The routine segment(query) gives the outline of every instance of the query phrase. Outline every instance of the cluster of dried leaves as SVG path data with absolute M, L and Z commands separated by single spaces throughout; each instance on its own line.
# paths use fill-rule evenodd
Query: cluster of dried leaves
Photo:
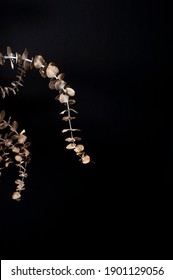
M 11 85 L 9 86 L 3 86 L 5 87 L 0 86 L 0 91 L 2 95 L 2 98 L 5 98 L 11 91 L 14 95 L 18 90 L 19 92 L 19 87 L 22 87 L 24 82 L 23 78 L 25 77 L 26 73 L 27 70 L 32 68 L 33 66 L 33 65 L 28 58 L 28 52 L 26 48 L 21 56 L 17 51 L 15 54 L 13 53 L 11 48 L 9 47 L 7 47 L 7 55 L 4 56 L 1 52 L 0 55 L 0 65 L 4 65 L 6 60 L 8 59 L 10 62 L 11 68 L 14 69 L 16 64 L 17 68 L 17 71 L 16 80 L 11 82 Z
M 14 53 L 10 47 L 7 47 L 7 52 L 6 56 L 0 53 L 0 65 L 4 65 L 4 64 L 8 59 L 13 70 L 17 66 L 17 71 L 16 80 L 12 82 L 10 86 L 0 87 L 0 91 L 4 99 L 11 91 L 14 95 L 18 91 L 20 86 L 23 86 L 23 78 L 25 77 L 27 70 L 32 69 L 33 67 L 39 70 L 39 72 L 43 78 L 49 78 L 49 88 L 52 90 L 58 91 L 58 93 L 55 97 L 55 100 L 57 100 L 65 106 L 65 110 L 63 110 L 59 115 L 63 115 L 62 120 L 68 124 L 68 128 L 63 129 L 61 133 L 69 133 L 65 139 L 66 143 L 67 141 L 66 149 L 74 151 L 79 158 L 79 159 L 83 164 L 87 164 L 91 161 L 90 156 L 85 153 L 84 145 L 80 143 L 81 138 L 73 135 L 77 132 L 81 130 L 80 129 L 72 127 L 72 122 L 76 117 L 77 111 L 70 107 L 76 102 L 74 101 L 75 91 L 67 83 L 64 79 L 64 73 L 60 73 L 58 67 L 52 62 L 46 63 L 42 55 L 37 55 L 31 59 L 28 58 L 28 51 L 26 48 L 23 53 L 24 54 Z M 17 179 L 16 182 L 17 186 L 16 191 L 13 195 L 13 199 L 19 200 L 21 195 L 21 191 L 24 187 L 24 180 L 27 176 L 26 169 L 26 163 L 30 161 L 29 152 L 27 149 L 29 142 L 26 143 L 26 137 L 24 134 L 24 130 L 18 134 L 17 129 L 17 122 L 15 121 L 10 125 L 10 120 L 6 122 L 4 119 L 5 112 L 3 110 L 0 116 L 0 129 L 4 129 L 9 128 L 11 133 L 6 133 L 3 137 L 1 134 L 0 150 L 2 154 L 0 158 L 0 162 L 5 162 L 5 165 L 1 169 L 6 167 L 13 162 L 9 155 L 11 151 L 16 154 L 15 157 L 16 165 L 20 168 L 19 172 L 22 179 Z
M 15 163 L 15 164 L 19 169 L 19 177 L 15 182 L 17 186 L 16 187 L 16 191 L 13 193 L 12 198 L 16 200 L 20 200 L 21 195 L 21 191 L 25 189 L 25 184 L 24 180 L 28 175 L 26 171 L 26 167 L 28 163 L 29 161 L 30 163 L 30 153 L 28 149 L 29 145 L 30 147 L 30 142 L 27 142 L 27 137 L 25 134 L 25 129 L 20 132 L 17 131 L 18 125 L 17 121 L 12 121 L 11 123 L 11 118 L 9 118 L 7 122 L 4 118 L 5 116 L 5 112 L 3 109 L 0 113 L 0 130 L 4 133 L 0 134 L 0 175 L 2 171 L 2 170 L 9 167 L 10 164 Z

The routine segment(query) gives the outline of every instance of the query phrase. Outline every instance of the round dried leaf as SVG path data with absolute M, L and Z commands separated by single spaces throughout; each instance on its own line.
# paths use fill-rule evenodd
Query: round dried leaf
M 64 73 L 60 73 L 57 77 L 59 80 L 63 80 L 65 76 L 65 74 Z
M 17 191 L 13 193 L 12 198 L 12 199 L 17 200 L 19 200 L 21 196 L 21 194 Z
M 57 80 L 55 84 L 55 88 L 56 90 L 63 89 L 66 84 L 66 82 L 62 80 Z
M 74 150 L 76 153 L 80 153 L 80 152 L 84 151 L 84 146 L 82 144 L 78 144 L 75 148 Z
M 15 159 L 17 162 L 21 162 L 22 161 L 22 157 L 20 155 L 16 155 L 15 158 Z
M 59 102 L 62 103 L 67 103 L 69 99 L 69 96 L 64 94 L 60 94 L 59 98 Z
M 48 78 L 52 78 L 56 76 L 59 72 L 59 70 L 53 63 L 49 63 L 48 68 L 47 66 L 46 73 Z
M 84 155 L 81 159 L 83 164 L 86 164 L 90 162 L 90 156 L 88 155 Z
M 43 57 L 40 55 L 36 55 L 34 59 L 34 67 L 38 69 L 42 67 L 44 63 L 45 62 Z
M 49 82 L 49 88 L 52 90 L 56 89 L 55 88 L 55 86 L 56 80 L 53 80 Z
M 75 94 L 75 92 L 72 88 L 68 87 L 65 89 L 65 92 L 70 96 L 74 96 Z
M 23 134 L 20 134 L 18 138 L 18 143 L 23 144 L 26 140 L 27 138 L 28 137 Z

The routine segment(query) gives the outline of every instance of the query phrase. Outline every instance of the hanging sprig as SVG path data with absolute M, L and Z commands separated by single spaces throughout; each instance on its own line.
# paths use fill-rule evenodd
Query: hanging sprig
M 30 147 L 30 142 L 27 142 L 27 137 L 25 134 L 25 129 L 20 132 L 17 131 L 18 125 L 17 121 L 15 121 L 11 122 L 11 118 L 10 117 L 8 121 L 5 120 L 5 112 L 3 109 L 0 113 L 0 128 L 3 132 L 3 134 L 0 134 L 0 171 L 1 171 L 6 168 L 10 166 L 9 165 L 14 163 L 18 168 L 19 170 L 19 178 L 14 182 L 17 184 L 16 189 L 12 196 L 12 198 L 16 200 L 20 200 L 21 195 L 21 191 L 24 190 L 25 184 L 25 178 L 27 178 L 28 174 L 27 175 L 26 168 L 29 161 L 30 163 L 30 153 L 28 149 L 29 145 Z
M 59 70 L 57 66 L 52 62 L 51 61 L 48 65 L 44 60 L 43 56 L 37 54 L 34 58 L 33 63 L 35 68 L 39 69 L 41 76 L 50 78 L 49 87 L 51 90 L 55 90 L 58 91 L 58 95 L 56 95 L 55 100 L 59 100 L 58 101 L 66 106 L 66 109 L 59 114 L 63 114 L 62 120 L 66 122 L 68 122 L 69 128 L 67 129 L 63 129 L 62 132 L 63 133 L 69 132 L 69 137 L 65 139 L 66 142 L 68 138 L 69 143 L 66 147 L 66 149 L 70 150 L 74 150 L 75 154 L 79 156 L 82 163 L 85 164 L 89 163 L 91 161 L 90 156 L 85 153 L 84 145 L 82 144 L 77 144 L 75 143 L 82 140 L 78 137 L 74 137 L 74 132 L 79 131 L 81 130 L 79 129 L 73 128 L 72 125 L 72 120 L 76 119 L 76 116 L 70 114 L 78 114 L 78 112 L 70 107 L 71 105 L 75 104 L 75 100 L 73 98 L 75 95 L 75 90 L 68 85 L 64 80 L 65 73 L 59 73 Z

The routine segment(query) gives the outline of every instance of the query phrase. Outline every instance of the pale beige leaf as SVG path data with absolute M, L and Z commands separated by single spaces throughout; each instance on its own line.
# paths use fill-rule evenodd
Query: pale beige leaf
M 67 145 L 66 148 L 66 149 L 70 149 L 68 150 L 73 149 L 77 146 L 76 145 L 75 143 L 71 143 Z
M 68 116 L 64 116 L 62 119 L 62 120 L 67 121 L 68 121 L 76 118 L 74 117 Z
M 65 133 L 71 130 L 69 129 L 64 129 L 63 128 L 62 133 Z
M 71 88 L 70 87 L 66 87 L 65 90 L 66 93 L 70 96 L 74 96 L 75 95 L 75 91 Z
M 63 89 L 66 84 L 67 83 L 63 80 L 57 80 L 55 83 L 55 88 L 56 90 Z
M 19 179 L 16 179 L 15 182 L 17 184 L 23 184 L 23 181 Z
M 25 134 L 20 134 L 18 138 L 18 143 L 22 144 L 27 140 L 27 136 L 23 135 Z
M 12 145 L 12 140 L 10 139 L 6 139 L 5 141 L 5 145 L 6 147 L 10 147 L 11 143 Z
M 84 146 L 82 144 L 78 144 L 75 148 L 74 150 L 76 153 L 80 153 L 80 152 L 84 151 Z
M 13 193 L 12 198 L 12 199 L 17 200 L 19 200 L 21 196 L 21 194 L 17 191 Z
M 40 55 L 36 55 L 34 58 L 34 67 L 38 69 L 42 67 L 43 66 L 45 62 L 44 58 Z
M 64 94 L 60 94 L 59 99 L 60 103 L 67 103 L 69 99 L 69 96 Z
M 50 62 L 52 63 L 49 63 L 47 68 L 46 69 L 46 73 L 48 78 L 52 78 L 56 76 L 59 72 L 58 66 L 57 68 L 54 64 L 55 63 Z
M 60 113 L 60 114 L 64 114 L 66 112 L 71 111 L 77 114 L 79 113 L 75 110 L 71 108 L 68 109 L 64 110 L 61 112 Z
M 90 162 L 90 156 L 88 155 L 84 155 L 81 159 L 83 164 L 86 164 Z
M 20 149 L 19 148 L 14 146 L 12 149 L 13 152 L 15 153 L 19 153 L 20 151 Z
M 17 162 L 21 162 L 22 161 L 22 157 L 20 155 L 16 155 L 15 158 L 15 159 Z
M 65 139 L 65 141 L 70 142 L 75 142 L 75 138 L 69 137 Z
M 49 88 L 52 90 L 56 89 L 55 88 L 55 86 L 56 80 L 53 80 L 49 82 Z

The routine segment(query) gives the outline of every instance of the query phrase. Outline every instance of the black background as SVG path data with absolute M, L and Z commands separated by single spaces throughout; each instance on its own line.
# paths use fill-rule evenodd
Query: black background
M 37 54 L 42 54 L 47 62 L 53 61 L 65 75 L 65 79 L 76 92 L 74 108 L 80 113 L 74 122 L 81 130 L 80 135 L 86 148 L 94 163 L 87 165 L 82 165 L 71 151 L 65 149 L 64 135 L 60 131 L 65 127 L 58 113 L 63 110 L 63 105 L 54 100 L 55 93 L 48 88 L 48 79 L 43 79 L 36 69 L 29 71 L 25 80 L 25 85 L 16 96 L 10 96 L 0 102 L 0 109 L 5 109 L 7 114 L 19 122 L 22 130 L 24 127 L 31 142 L 32 160 L 28 168 L 29 176 L 26 181 L 26 189 L 19 204 L 11 200 L 11 195 L 15 187 L 16 169 L 12 167 L 3 174 L 0 187 L 1 221 L 1 258 L 84 259 L 88 258 L 117 259 L 161 259 L 168 258 L 172 248 L 171 225 L 172 221 L 173 153 L 173 129 L 172 68 L 173 62 L 172 47 L 171 8 L 163 1 L 115 1 L 111 0 L 103 1 L 95 0 L 32 1 L 1 2 L 0 31 L 0 51 L 5 55 L 7 46 L 11 46 L 12 50 L 21 53 L 27 48 L 31 57 Z M 13 76 L 13 72 L 4 66 L 0 68 L 1 85 L 8 83 Z

